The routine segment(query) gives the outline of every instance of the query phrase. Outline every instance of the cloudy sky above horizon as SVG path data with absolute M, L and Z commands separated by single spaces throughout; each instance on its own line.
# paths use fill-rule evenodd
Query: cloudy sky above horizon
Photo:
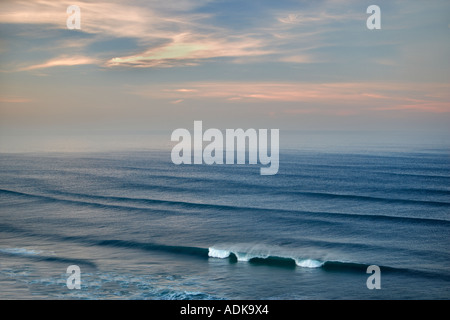
M 0 135 L 51 130 L 56 134 L 68 132 L 115 131 L 120 134 L 138 130 L 173 130 L 180 127 L 191 127 L 194 120 L 204 120 L 204 126 L 222 128 L 277 128 L 289 130 L 440 130 L 449 133 L 450 107 L 450 2 L 445 0 L 420 1 L 300 0 L 220 1 L 205 0 L 149 1 L 7 1 L 0 2 Z M 367 7 L 373 3 L 381 7 L 381 30 L 367 30 Z M 81 30 L 68 30 L 66 24 L 68 5 L 78 5 L 81 10 Z

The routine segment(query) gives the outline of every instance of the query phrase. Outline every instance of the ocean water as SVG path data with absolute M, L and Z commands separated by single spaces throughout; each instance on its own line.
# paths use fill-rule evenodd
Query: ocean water
M 280 169 L 276 176 L 261 176 L 256 165 L 172 165 L 169 150 L 56 153 L 0 153 L 0 299 L 450 299 L 450 168 L 448 148 L 409 149 L 388 148 L 384 150 L 281 150 Z M 81 269 L 81 290 L 69 290 L 66 285 L 66 268 L 75 264 Z M 378 265 L 381 271 L 381 289 L 369 290 L 366 285 L 369 265 Z

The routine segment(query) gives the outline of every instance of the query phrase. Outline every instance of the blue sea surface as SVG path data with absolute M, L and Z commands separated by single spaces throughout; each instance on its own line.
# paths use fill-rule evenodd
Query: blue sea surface
M 258 165 L 174 165 L 170 159 L 170 150 L 52 153 L 0 153 L 0 299 L 450 299 L 450 175 L 449 148 L 406 150 L 393 148 L 388 150 L 353 150 L 328 152 L 324 150 L 281 150 L 279 173 L 273 176 L 260 176 Z M 81 270 L 81 290 L 68 290 L 66 268 L 77 264 Z M 366 285 L 369 265 L 378 265 L 381 271 L 381 290 L 369 290 Z

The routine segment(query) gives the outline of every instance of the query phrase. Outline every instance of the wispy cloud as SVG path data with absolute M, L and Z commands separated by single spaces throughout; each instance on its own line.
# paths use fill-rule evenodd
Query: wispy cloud
M 450 85 L 446 84 L 408 83 L 309 83 L 279 83 L 218 82 L 210 83 L 172 84 L 170 88 L 162 86 L 149 88 L 142 87 L 130 93 L 153 99 L 166 99 L 170 101 L 192 101 L 204 99 L 232 103 L 260 103 L 267 102 L 290 103 L 299 103 L 298 108 L 293 109 L 291 104 L 285 109 L 279 105 L 279 111 L 293 114 L 312 113 L 327 113 L 343 115 L 392 110 L 417 111 L 436 113 L 450 113 Z
M 77 5 L 81 8 L 81 29 L 75 33 L 90 35 L 92 39 L 70 39 L 56 35 L 67 50 L 77 49 L 79 54 L 96 40 L 100 41 L 109 39 L 130 38 L 135 39 L 140 46 L 147 46 L 151 47 L 143 55 L 142 60 L 135 56 L 112 58 L 103 61 L 97 60 L 98 63 L 108 66 L 114 65 L 147 66 L 157 65 L 161 61 L 167 59 L 173 59 L 180 60 L 184 54 L 189 60 L 192 55 L 197 56 L 209 55 L 198 53 L 213 49 L 211 43 L 202 50 L 199 46 L 208 45 L 201 41 L 184 43 L 177 40 L 185 38 L 184 33 L 194 32 L 200 35 L 198 29 L 205 27 L 197 22 L 209 15 L 204 14 L 172 12 L 167 8 L 152 2 L 152 8 L 142 4 L 131 4 L 120 2 L 92 2 L 78 1 Z M 0 3 L 0 23 L 31 25 L 39 25 L 40 34 L 57 30 L 67 30 L 66 21 L 68 16 L 66 10 L 68 3 L 64 1 L 57 1 L 42 0 L 38 1 L 6 1 Z M 21 71 L 49 67 L 57 65 L 74 65 L 85 64 L 82 60 L 73 58 L 73 63 L 55 58 L 51 61 L 20 69 Z M 181 8 L 188 9 L 194 5 L 189 1 L 181 1 Z M 155 43 L 166 43 L 163 47 L 155 47 Z M 89 55 L 98 56 L 97 52 L 89 50 Z M 51 45 L 60 49 L 63 45 Z M 51 54 L 51 48 L 47 46 L 47 51 Z M 209 32 L 215 28 L 208 26 Z M 88 63 L 94 62 L 93 57 Z M 114 51 L 108 53 L 114 56 Z M 86 50 L 83 55 L 88 55 Z
M 244 62 L 273 53 L 281 55 L 282 61 L 298 63 L 308 63 L 312 61 L 310 56 L 288 53 L 284 53 L 280 45 L 289 44 L 293 39 L 277 33 L 279 28 L 276 15 L 264 24 L 248 30 L 237 32 L 224 26 L 219 27 L 212 24 L 213 14 L 199 13 L 192 10 L 194 6 L 207 1 L 185 1 L 175 9 L 169 5 L 165 6 L 156 2 L 151 2 L 151 6 L 144 4 L 129 4 L 121 2 L 77 2 L 81 9 L 81 33 L 88 34 L 94 38 L 73 40 L 60 37 L 60 41 L 63 45 L 51 44 L 59 49 L 76 50 L 78 55 L 88 56 L 87 48 L 97 40 L 116 38 L 134 38 L 141 47 L 148 47 L 144 50 L 140 49 L 136 54 L 118 56 L 112 51 L 100 55 L 96 52 L 89 51 L 89 55 L 95 57 L 99 65 L 106 67 L 123 67 L 142 68 L 157 67 L 194 66 L 206 59 L 230 57 L 230 62 Z M 21 1 L 9 1 L 0 3 L 0 23 L 27 24 L 37 24 L 41 30 L 65 30 L 67 15 L 66 11 L 67 3 L 63 1 L 40 0 L 27 2 Z M 22 68 L 21 71 L 54 66 L 44 62 L 28 68 Z
M 21 97 L 13 96 L 0 96 L 0 103 L 27 103 L 33 101 L 30 99 Z
M 164 67 L 183 65 L 195 64 L 197 60 L 224 57 L 235 57 L 258 56 L 272 53 L 268 50 L 263 48 L 262 40 L 252 39 L 244 36 L 225 39 L 220 40 L 216 37 L 193 34 L 181 34 L 174 37 L 172 42 L 149 50 L 139 54 L 121 57 L 116 57 L 107 61 L 106 66 L 109 67 L 121 66 L 138 67 L 153 67 L 157 66 Z
M 332 22 L 361 18 L 354 14 L 331 14 L 324 11 L 319 12 L 315 12 L 307 14 L 299 13 L 291 13 L 279 17 L 278 21 L 284 24 L 291 25 L 296 25 L 327 24 Z
M 284 56 L 279 59 L 279 61 L 291 63 L 311 63 L 317 61 L 315 57 L 314 59 L 311 55 L 303 54 L 305 55 L 298 55 L 288 56 Z
M 27 71 L 54 67 L 65 66 L 72 66 L 92 64 L 96 64 L 98 61 L 95 59 L 88 57 L 79 56 L 71 57 L 67 56 L 63 56 L 52 59 L 40 64 L 31 65 L 26 67 L 20 68 L 19 71 Z
M 170 24 L 175 22 L 176 16 L 170 19 L 160 15 L 154 10 L 145 7 L 112 1 L 108 2 L 98 2 L 76 1 L 81 10 L 81 31 L 92 34 L 101 34 L 105 36 L 126 37 L 142 38 L 145 37 L 157 37 L 161 35 L 166 35 L 172 32 L 163 30 Z M 59 1 L 42 0 L 38 1 L 5 1 L 0 4 L 0 23 L 35 24 L 45 25 L 50 28 L 61 29 L 66 29 L 66 22 L 67 16 L 66 9 L 69 4 L 65 1 Z M 183 23 L 180 19 L 177 24 Z
M 450 113 L 450 103 L 446 102 L 432 101 L 424 101 L 420 102 L 406 104 L 401 104 L 374 108 L 373 110 L 378 111 L 413 111 L 417 112 L 436 113 Z

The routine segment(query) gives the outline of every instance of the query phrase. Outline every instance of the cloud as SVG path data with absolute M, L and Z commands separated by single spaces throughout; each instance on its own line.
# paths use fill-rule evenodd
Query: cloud
M 354 10 L 359 7 L 359 3 L 350 5 L 349 3 L 342 3 L 345 1 L 315 1 L 311 7 L 306 10 L 301 12 L 291 11 L 290 12 L 278 13 L 278 17 L 277 19 L 281 24 L 292 27 L 299 25 L 303 26 L 308 25 L 329 24 L 337 21 L 360 20 L 366 16 L 362 15 Z
M 197 92 L 197 90 L 193 89 L 178 89 L 174 91 L 178 92 Z
M 383 107 L 374 108 L 373 110 L 378 111 L 411 111 L 431 113 L 450 113 L 450 105 L 448 102 L 444 102 L 430 101 L 432 102 L 423 101 L 423 102 L 408 104 L 402 104 Z
M 32 65 L 19 69 L 19 71 L 28 71 L 53 67 L 64 66 L 72 66 L 92 64 L 96 64 L 98 60 L 92 59 L 94 58 L 80 56 L 70 57 L 66 56 L 62 56 L 47 61 L 41 64 L 38 64 Z
M 288 14 L 287 16 L 278 18 L 279 21 L 286 24 L 296 24 L 301 21 L 301 17 L 297 14 Z
M 366 12 L 357 0 L 336 1 L 332 0 L 315 1 L 310 4 L 294 3 L 289 9 L 286 5 L 280 6 L 275 2 L 257 6 L 265 8 L 256 14 L 250 10 L 241 14 L 250 23 L 239 26 L 232 17 L 222 17 L 221 5 L 209 0 L 147 1 L 122 2 L 118 1 L 75 1 L 81 7 L 81 31 L 67 31 L 66 22 L 67 17 L 66 8 L 70 3 L 63 1 L 39 0 L 35 1 L 0 1 L 0 24 L 34 24 L 37 28 L 24 28 L 26 35 L 17 39 L 26 39 L 32 33 L 48 36 L 47 43 L 24 48 L 20 65 L 28 58 L 30 66 L 19 70 L 30 70 L 55 66 L 48 61 L 58 61 L 63 54 L 90 57 L 97 65 L 109 68 L 142 68 L 196 66 L 212 59 L 227 58 L 227 63 L 254 64 L 273 66 L 273 62 L 300 64 L 334 63 L 333 70 L 324 76 L 331 78 L 346 67 L 357 77 L 364 76 L 379 67 L 394 66 L 403 70 L 389 69 L 401 77 L 403 72 L 428 75 L 430 79 L 436 79 L 436 75 L 445 77 L 440 61 L 448 51 L 448 44 L 443 39 L 430 37 L 430 45 L 441 42 L 439 50 L 425 50 L 422 44 L 412 40 L 406 27 L 417 24 L 416 12 L 423 7 L 419 1 L 407 6 L 397 4 L 388 12 L 410 22 L 401 24 L 404 29 L 401 33 L 384 33 L 382 37 L 369 37 L 365 26 Z M 369 67 L 364 73 L 355 67 L 358 63 Z M 413 10 L 413 15 L 404 14 L 403 9 Z M 434 16 L 430 12 L 424 18 L 426 22 Z M 396 19 L 389 25 L 397 27 L 400 23 Z M 38 64 L 35 60 L 36 56 L 44 57 Z M 56 65 L 82 65 L 85 63 L 61 64 Z M 366 50 L 369 45 L 380 50 Z M 3 65 L 18 65 L 8 61 Z M 208 2 L 209 6 L 197 10 Z M 34 56 L 30 51 L 40 51 Z M 368 62 L 376 61 L 377 67 Z M 11 54 L 10 60 L 17 59 Z M 320 65 L 317 70 L 323 73 Z M 8 43 L 1 47 L 8 48 Z
M 204 20 L 211 18 L 211 14 L 197 13 L 191 10 L 196 4 L 205 2 L 182 1 L 182 7 L 173 8 L 159 4 L 159 2 L 151 2 L 151 8 L 144 3 L 133 5 L 117 2 L 76 2 L 81 10 L 81 30 L 72 32 L 79 32 L 92 35 L 94 39 L 73 40 L 78 45 L 71 45 L 80 54 L 97 39 L 124 38 L 134 38 L 140 46 L 149 48 L 133 55 L 115 56 L 98 63 L 106 67 L 166 67 L 191 65 L 197 65 L 200 60 L 224 57 L 247 57 L 263 55 L 273 51 L 267 49 L 268 43 L 262 39 L 257 39 L 254 35 L 242 33 L 236 34 L 223 27 L 219 28 Z M 38 24 L 41 32 L 45 30 L 66 30 L 66 20 L 68 16 L 66 12 L 67 2 L 42 0 L 34 2 L 11 1 L 0 3 L 0 23 L 25 24 Z M 31 70 L 35 68 L 43 68 L 53 64 L 41 63 L 21 70 Z M 60 42 L 69 41 L 61 37 Z M 90 54 L 99 56 L 97 51 Z M 109 52 L 110 57 L 115 52 Z
M 305 54 L 306 50 L 317 49 L 330 44 L 321 39 L 322 34 L 329 31 L 323 27 L 332 21 L 354 19 L 354 13 L 337 10 L 334 2 L 324 1 L 319 2 L 305 12 L 281 12 L 275 11 L 253 26 L 236 31 L 234 26 L 214 23 L 216 13 L 198 12 L 196 8 L 211 1 L 207 0 L 200 1 L 183 0 L 175 7 L 167 3 L 158 1 L 130 3 L 116 1 L 98 2 L 76 1 L 81 10 L 81 30 L 76 32 L 90 35 L 89 39 L 79 39 L 72 41 L 62 37 L 58 38 L 60 43 L 68 44 L 67 50 L 76 50 L 76 54 L 87 56 L 89 48 L 97 40 L 131 38 L 136 40 L 137 46 L 129 49 L 137 53 L 118 55 L 114 51 L 106 52 L 89 52 L 89 56 L 97 57 L 97 63 L 107 68 L 116 67 L 139 68 L 197 66 L 205 60 L 217 58 L 230 58 L 230 63 L 265 62 L 271 61 L 270 53 L 277 55 L 276 61 L 292 63 L 316 63 L 320 61 L 311 51 Z M 64 1 L 39 0 L 41 1 L 8 1 L 0 3 L 0 23 L 27 24 L 38 24 L 40 33 L 46 30 L 66 30 L 67 9 L 68 3 Z M 41 63 L 20 70 L 31 70 L 35 68 L 43 68 L 52 64 Z M 61 50 L 63 45 L 51 44 Z M 294 25 L 301 25 L 302 30 L 298 30 Z M 48 53 L 52 52 L 48 46 Z
M 290 13 L 285 16 L 278 18 L 278 21 L 284 24 L 296 25 L 301 24 L 308 24 L 320 22 L 328 22 L 332 20 L 336 19 L 336 16 L 329 15 L 324 13 L 320 13 L 319 15 L 312 15 L 296 14 Z
M 0 95 L 0 103 L 27 103 L 32 101 L 31 99 L 19 97 L 14 97 L 10 96 L 2 97 Z
M 288 56 L 282 57 L 280 59 L 281 62 L 296 63 L 311 63 L 315 61 L 314 58 L 313 59 L 311 55 L 296 55 L 292 56 Z
M 290 114 L 314 113 L 344 115 L 395 110 L 404 111 L 419 111 L 433 113 L 450 113 L 450 84 L 424 83 L 372 83 L 368 82 L 354 83 L 284 83 L 217 82 L 213 83 L 189 83 L 166 85 L 162 86 L 142 87 L 129 93 L 152 99 L 174 101 L 181 100 L 186 101 L 206 100 L 210 102 L 245 103 L 287 103 L 284 110 L 281 104 L 276 105 L 278 109 Z M 292 103 L 297 104 L 298 108 L 292 108 Z
M 225 57 L 245 57 L 265 55 L 271 53 L 271 51 L 263 48 L 262 41 L 243 36 L 239 37 L 220 39 L 217 37 L 194 34 L 181 34 L 174 37 L 172 42 L 149 50 L 139 54 L 113 58 L 106 62 L 107 67 L 125 66 L 132 67 L 170 67 L 174 66 L 196 64 L 197 60 Z
M 112 1 L 110 2 L 90 2 L 76 1 L 81 11 L 81 31 L 93 34 L 102 34 L 107 36 L 140 38 L 145 37 L 156 37 L 161 33 L 166 35 L 170 32 L 163 32 L 161 31 L 167 24 L 175 22 L 157 14 L 154 10 L 140 6 L 133 6 Z M 5 1 L 0 4 L 0 23 L 35 24 L 46 25 L 50 28 L 59 29 L 67 29 L 66 20 L 69 16 L 66 11 L 69 4 L 64 1 L 56 1 L 43 0 L 39 1 Z M 157 32 L 157 26 L 161 27 L 159 32 Z

